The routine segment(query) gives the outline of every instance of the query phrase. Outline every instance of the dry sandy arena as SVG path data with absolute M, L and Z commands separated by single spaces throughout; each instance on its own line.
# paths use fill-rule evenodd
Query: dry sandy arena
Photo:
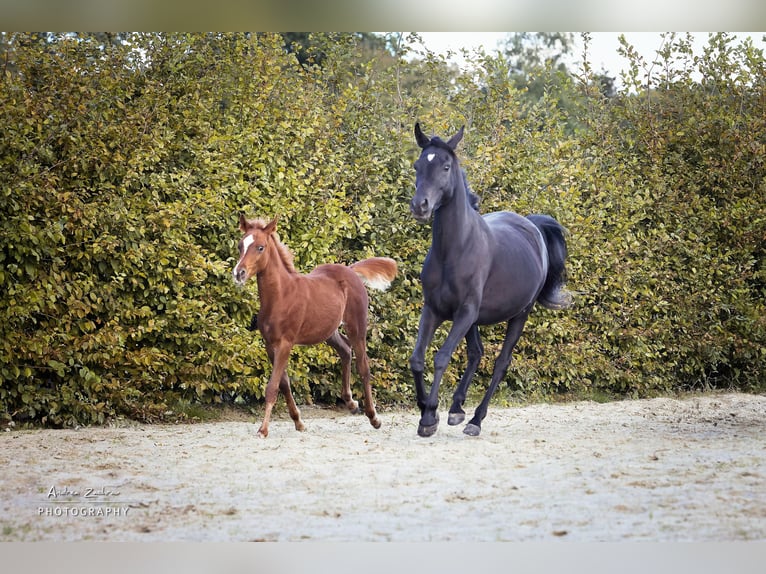
M 418 417 L 415 411 L 381 410 L 382 427 L 375 431 L 364 416 L 354 416 L 340 410 L 303 407 L 306 432 L 295 432 L 281 401 L 267 440 L 256 438 L 257 418 L 184 425 L 128 425 L 70 430 L 16 430 L 0 433 L 1 540 L 6 541 L 497 541 L 723 541 L 766 540 L 766 395 L 708 394 L 675 399 L 665 398 L 607 403 L 538 404 L 512 408 L 491 407 L 480 438 L 464 437 L 462 427 L 441 426 L 436 435 L 426 440 L 416 435 Z

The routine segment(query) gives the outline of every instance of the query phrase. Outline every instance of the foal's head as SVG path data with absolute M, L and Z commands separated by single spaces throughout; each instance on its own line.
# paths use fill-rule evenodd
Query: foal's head
M 238 244 L 239 254 L 239 259 L 233 271 L 234 281 L 241 286 L 245 284 L 248 279 L 262 271 L 268 265 L 270 256 L 268 248 L 269 241 L 278 240 L 273 236 L 276 229 L 277 217 L 267 223 L 261 220 L 248 220 L 240 213 L 239 227 L 244 235 Z
M 422 223 L 426 223 L 440 206 L 452 197 L 456 188 L 456 182 L 463 181 L 463 175 L 454 151 L 463 136 L 463 127 L 451 138 L 445 142 L 437 137 L 429 138 L 423 134 L 418 122 L 415 126 L 416 141 L 422 150 L 421 155 L 414 165 L 416 172 L 416 191 L 410 205 L 411 211 L 416 220 Z

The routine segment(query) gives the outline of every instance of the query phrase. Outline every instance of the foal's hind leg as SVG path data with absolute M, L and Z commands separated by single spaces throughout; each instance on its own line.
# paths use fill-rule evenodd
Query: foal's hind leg
M 477 436 L 481 433 L 481 423 L 486 416 L 490 400 L 498 386 L 505 376 L 512 357 L 512 352 L 521 335 L 522 331 L 527 319 L 528 315 L 524 314 L 509 321 L 504 341 L 500 352 L 495 362 L 491 381 L 488 389 L 483 399 L 477 408 L 473 417 L 465 427 L 463 431 L 466 435 Z
M 342 390 L 341 397 L 349 411 L 353 414 L 360 413 L 358 403 L 353 400 L 350 383 L 350 373 L 352 353 L 348 339 L 338 331 L 336 330 L 330 338 L 326 342 L 340 355 L 342 370 Z
M 380 428 L 381 423 L 377 416 L 374 403 L 372 392 L 370 379 L 371 377 L 368 357 L 366 351 L 366 343 L 364 337 L 360 338 L 356 338 L 353 343 L 354 351 L 356 358 L 356 366 L 358 374 L 362 380 L 365 397 L 365 413 L 374 429 Z
M 466 335 L 467 353 L 468 359 L 465 371 L 453 396 L 453 401 L 449 410 L 448 425 L 456 425 L 462 423 L 465 418 L 465 413 L 462 407 L 466 398 L 467 390 L 478 367 L 484 352 L 484 350 L 477 325 L 473 325 Z
M 365 396 L 364 403 L 365 414 L 374 428 L 378 428 L 382 425 L 376 413 L 371 387 L 369 362 L 366 350 L 367 322 L 367 311 L 368 301 L 366 292 L 362 286 L 361 290 L 354 294 L 350 294 L 344 314 L 345 331 L 349 342 L 354 354 L 357 372 L 362 381 Z

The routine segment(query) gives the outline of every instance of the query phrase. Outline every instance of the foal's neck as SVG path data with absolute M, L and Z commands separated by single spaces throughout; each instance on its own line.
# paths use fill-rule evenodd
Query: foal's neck
M 272 304 L 285 295 L 285 289 L 298 275 L 295 270 L 289 269 L 283 260 L 276 246 L 272 241 L 267 246 L 269 261 L 268 265 L 261 271 L 257 275 L 258 293 L 262 306 Z

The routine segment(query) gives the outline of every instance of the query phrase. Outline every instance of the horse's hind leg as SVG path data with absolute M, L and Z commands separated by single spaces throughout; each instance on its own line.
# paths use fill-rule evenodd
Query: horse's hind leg
M 473 325 L 466 335 L 467 353 L 468 359 L 465 371 L 461 379 L 453 396 L 453 401 L 449 410 L 448 425 L 456 425 L 462 423 L 465 418 L 465 413 L 462 407 L 466 398 L 467 390 L 480 363 L 484 350 L 477 325 Z
M 342 374 L 342 388 L 341 397 L 349 411 L 353 414 L 359 413 L 358 403 L 353 400 L 350 383 L 350 371 L 352 354 L 350 345 L 348 339 L 338 331 L 336 330 L 330 338 L 326 341 L 338 354 L 341 360 Z
M 500 352 L 495 362 L 491 381 L 488 389 L 483 399 L 477 408 L 473 417 L 462 431 L 466 434 L 472 436 L 478 436 L 481 431 L 481 424 L 487 413 L 488 407 L 490 400 L 498 386 L 505 376 L 512 357 L 512 352 L 521 335 L 522 331 L 527 319 L 528 315 L 524 314 L 509 321 L 504 341 Z

